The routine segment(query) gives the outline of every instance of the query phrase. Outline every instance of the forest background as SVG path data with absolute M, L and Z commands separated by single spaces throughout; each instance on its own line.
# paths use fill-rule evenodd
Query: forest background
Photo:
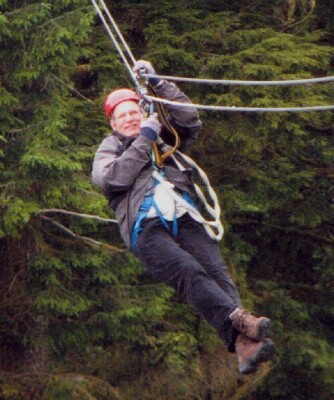
M 228 354 L 212 329 L 166 286 L 152 282 L 133 256 L 125 250 L 105 199 L 90 182 L 91 165 L 96 148 L 109 129 L 103 113 L 103 99 L 112 88 L 132 85 L 129 76 L 89 0 L 40 1 L 0 0 L 0 206 L 1 210 L 0 229 L 0 400 L 109 399 L 206 399 L 331 399 L 334 392 L 334 329 L 333 215 L 331 179 L 333 175 L 333 112 L 283 113 L 248 113 L 201 111 L 203 126 L 200 138 L 191 153 L 209 175 L 219 196 L 226 233 L 221 244 L 222 251 L 247 307 L 269 316 L 273 321 L 273 338 L 277 346 L 276 358 L 254 375 L 242 378 L 236 371 L 235 356 Z M 144 1 L 105 1 L 136 57 L 151 61 L 159 73 L 192 77 L 251 80 L 286 80 L 333 75 L 334 23 L 334 2 L 326 0 L 237 1 L 211 0 L 178 1 L 174 0 Z M 334 103 L 333 83 L 283 87 L 224 86 L 184 84 L 179 86 L 197 103 L 216 105 L 278 107 L 326 105 Z M 84 215 L 96 215 L 111 221 L 89 218 Z

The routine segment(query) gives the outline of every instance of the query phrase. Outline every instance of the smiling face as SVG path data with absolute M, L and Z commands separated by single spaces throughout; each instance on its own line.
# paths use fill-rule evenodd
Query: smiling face
M 127 137 L 137 136 L 140 132 L 140 125 L 143 118 L 143 115 L 138 104 L 133 101 L 125 101 L 116 106 L 113 112 L 112 116 L 110 120 L 110 124 L 113 130 Z

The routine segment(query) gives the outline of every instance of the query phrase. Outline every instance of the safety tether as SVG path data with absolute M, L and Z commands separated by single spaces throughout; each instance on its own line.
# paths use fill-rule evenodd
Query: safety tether
M 212 221 L 205 220 L 198 210 L 185 200 L 177 193 L 173 189 L 170 185 L 169 182 L 164 179 L 159 172 L 155 170 L 153 173 L 153 177 L 162 185 L 165 190 L 166 194 L 171 197 L 174 201 L 185 208 L 188 212 L 191 217 L 196 221 L 202 224 L 211 238 L 217 241 L 221 240 L 224 232 L 223 227 L 220 220 L 220 212 L 216 214 L 211 214 L 215 219 Z M 212 229 L 217 229 L 216 234 Z
M 164 109 L 163 105 L 159 103 L 155 103 L 157 107 L 159 118 L 163 126 L 170 132 L 171 132 L 175 139 L 174 146 L 169 149 L 163 153 L 160 154 L 157 142 L 154 142 L 154 149 L 156 161 L 156 163 L 160 169 L 163 165 L 164 161 L 169 157 L 173 155 L 178 148 L 180 143 L 179 135 L 177 131 L 168 120 L 165 109 Z M 156 93 L 152 85 L 149 85 L 149 89 L 151 90 L 156 98 Z

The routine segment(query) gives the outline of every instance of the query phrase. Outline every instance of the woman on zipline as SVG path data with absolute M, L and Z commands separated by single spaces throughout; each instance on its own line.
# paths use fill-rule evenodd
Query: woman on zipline
M 154 143 L 158 143 L 160 152 L 168 151 L 171 138 L 171 133 L 162 127 L 155 113 L 145 118 L 139 105 L 140 97 L 131 89 L 119 89 L 110 93 L 105 102 L 105 112 L 114 133 L 103 140 L 96 153 L 93 165 L 92 177 L 95 184 L 101 188 L 115 212 L 124 242 L 157 281 L 163 282 L 174 288 L 186 302 L 193 306 L 216 330 L 231 352 L 236 352 L 240 374 L 255 373 L 260 363 L 270 360 L 274 353 L 274 344 L 268 337 L 269 319 L 264 317 L 256 318 L 243 309 L 238 291 L 229 274 L 217 242 L 199 220 L 193 217 L 198 211 L 199 198 L 194 186 L 194 167 L 178 152 L 164 160 L 164 165 L 157 166 L 153 151 Z M 175 84 L 156 78 L 150 78 L 149 82 L 159 97 L 186 104 L 183 107 L 168 105 L 168 121 L 178 131 L 180 138 L 179 150 L 186 152 L 197 138 L 201 125 L 197 110 L 186 105 L 190 100 Z M 148 74 L 156 74 L 150 62 L 141 60 L 136 62 L 133 72 L 144 71 Z

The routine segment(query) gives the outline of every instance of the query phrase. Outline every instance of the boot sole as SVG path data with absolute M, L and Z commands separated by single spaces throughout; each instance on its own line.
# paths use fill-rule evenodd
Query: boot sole
M 256 335 L 257 336 L 252 336 L 248 335 L 245 333 L 249 338 L 254 340 L 257 341 L 261 341 L 266 338 L 270 336 L 270 331 L 271 323 L 270 319 L 266 318 L 263 318 L 260 322 L 259 324 L 258 331 Z
M 270 331 L 271 323 L 270 319 L 266 318 L 265 318 L 261 320 L 258 333 L 257 338 L 254 338 L 254 340 L 260 341 L 269 336 L 270 336 Z
M 270 339 L 265 339 L 262 346 L 260 347 L 258 351 L 243 364 L 239 367 L 239 370 L 240 374 L 250 374 L 255 372 L 258 370 L 259 364 L 268 361 L 272 358 L 275 353 L 275 347 L 273 343 Z

